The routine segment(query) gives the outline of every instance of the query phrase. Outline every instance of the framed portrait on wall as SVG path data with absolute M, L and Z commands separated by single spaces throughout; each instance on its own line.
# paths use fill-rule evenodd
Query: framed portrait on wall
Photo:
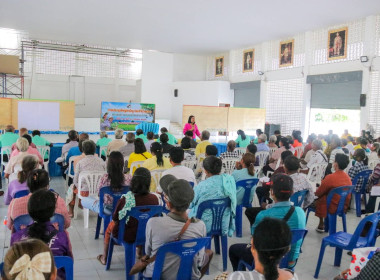
M 220 56 L 222 57 L 216 57 L 215 60 L 215 77 L 223 76 L 224 62 L 224 56 Z
M 293 65 L 294 49 L 294 39 L 290 40 L 280 42 L 279 57 L 279 66 L 282 67 L 291 66 Z
M 243 72 L 251 72 L 253 71 L 254 63 L 254 49 L 249 49 L 251 50 L 245 50 L 243 53 Z
M 328 60 L 343 59 L 347 57 L 347 46 L 348 30 L 347 26 L 342 28 L 329 31 L 328 35 L 327 58 Z

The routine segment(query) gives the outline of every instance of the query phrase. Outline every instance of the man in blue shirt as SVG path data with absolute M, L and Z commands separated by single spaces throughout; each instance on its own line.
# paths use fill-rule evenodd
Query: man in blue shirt
M 261 134 L 258 138 L 258 144 L 256 144 L 257 148 L 257 152 L 259 152 L 264 151 L 269 152 L 270 149 L 269 148 L 267 144 L 266 145 L 267 137 L 265 134 Z
M 282 174 L 277 174 L 272 177 L 272 179 L 270 183 L 271 187 L 270 193 L 274 203 L 266 206 L 266 210 L 258 212 L 251 229 L 252 234 L 259 223 L 266 217 L 276 218 L 285 220 L 291 229 L 304 229 L 306 225 L 306 218 L 303 209 L 299 207 L 294 207 L 292 202 L 290 202 L 290 198 L 293 193 L 293 180 L 288 175 Z M 247 244 L 233 244 L 229 250 L 229 257 L 234 271 L 237 271 L 238 264 L 241 259 L 249 264 L 253 264 L 253 257 Z M 294 246 L 292 245 L 290 253 L 290 258 L 289 266 L 294 265 L 298 257 L 302 241 L 298 241 Z

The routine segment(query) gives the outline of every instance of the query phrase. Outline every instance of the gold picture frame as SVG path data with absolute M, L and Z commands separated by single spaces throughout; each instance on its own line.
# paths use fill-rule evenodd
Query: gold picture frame
M 293 65 L 294 53 L 294 39 L 290 39 L 292 40 L 282 41 L 280 42 L 279 53 L 279 67 L 284 67 L 291 66 Z
M 247 50 L 243 51 L 242 72 L 253 72 L 254 68 L 254 49 L 251 49 Z
M 222 57 L 216 57 L 215 60 L 215 77 L 219 77 L 223 76 L 224 72 L 224 56 L 220 56 Z
M 348 31 L 348 27 L 344 27 L 338 29 L 330 30 L 328 33 L 327 55 L 327 60 L 330 60 L 343 59 L 347 57 L 347 47 Z

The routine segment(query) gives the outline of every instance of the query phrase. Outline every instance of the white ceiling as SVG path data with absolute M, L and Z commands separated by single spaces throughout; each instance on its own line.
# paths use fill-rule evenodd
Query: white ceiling
M 0 27 L 24 30 L 28 32 L 31 38 L 68 42 L 153 50 L 168 52 L 205 54 L 219 52 L 237 48 L 250 46 L 268 40 L 285 38 L 305 31 L 342 23 L 380 13 L 380 0 L 288 0 L 284 1 L 276 0 L 259 1 L 247 0 L 134 0 L 0 0 Z

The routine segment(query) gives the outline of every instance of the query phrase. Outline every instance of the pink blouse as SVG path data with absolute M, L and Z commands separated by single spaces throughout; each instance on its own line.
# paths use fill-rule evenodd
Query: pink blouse
M 44 162 L 41 155 L 40 154 L 37 149 L 30 146 L 29 145 L 27 152 L 28 154 L 37 155 L 40 164 L 43 165 Z M 18 149 L 14 149 L 16 150 L 12 150 L 14 151 L 12 152 L 10 157 L 12 157 L 18 155 L 20 153 Z
M 194 124 L 193 137 L 194 140 L 196 137 L 196 136 L 200 137 L 200 133 L 196 124 Z M 185 134 L 187 131 L 192 129 L 192 125 L 190 123 L 186 123 L 183 130 L 183 134 Z

